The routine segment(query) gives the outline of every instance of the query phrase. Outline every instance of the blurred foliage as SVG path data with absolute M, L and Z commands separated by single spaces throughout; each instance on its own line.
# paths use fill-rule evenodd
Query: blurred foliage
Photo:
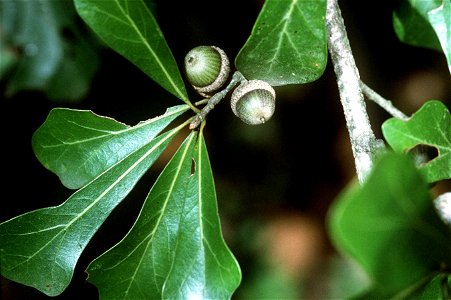
M 442 1 L 440 0 L 423 1 L 411 0 L 395 0 L 396 6 L 393 12 L 393 25 L 396 33 L 400 40 L 411 45 L 425 47 L 439 51 L 442 51 L 439 40 L 434 31 L 434 29 L 427 19 L 427 12 L 439 6 Z M 421 31 L 417 29 L 421 27 Z
M 447 267 L 451 265 L 451 233 L 439 217 L 434 207 L 429 192 L 428 185 L 409 157 L 404 155 L 387 153 L 380 159 L 363 185 L 354 185 L 344 191 L 332 206 L 328 220 L 330 236 L 336 247 L 359 263 L 367 273 L 372 283 L 370 290 L 371 295 L 386 298 L 394 297 L 403 299 L 416 294 L 427 283 L 439 273 L 449 274 Z M 361 299 L 367 299 L 367 294 Z M 440 289 L 436 292 L 440 295 Z
M 0 69 L 1 80 L 6 82 L 5 96 L 10 97 L 23 90 L 37 90 L 45 92 L 48 98 L 53 101 L 64 102 L 80 101 L 86 96 L 95 73 L 99 65 L 98 51 L 100 46 L 96 39 L 79 20 L 71 0 L 52 1 L 42 0 L 27 1 L 23 0 L 1 0 L 0 5 L 0 54 L 1 58 Z
M 393 23 L 396 34 L 400 40 L 410 45 L 424 47 L 437 50 L 444 53 L 448 62 L 449 70 L 451 74 L 451 1 L 447 0 L 431 0 L 427 1 L 417 0 L 397 0 L 393 15 Z

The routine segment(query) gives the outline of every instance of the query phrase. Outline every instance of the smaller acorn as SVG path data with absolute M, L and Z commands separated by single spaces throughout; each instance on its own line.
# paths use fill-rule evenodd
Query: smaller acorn
M 267 122 L 273 114 L 275 110 L 275 92 L 272 86 L 266 82 L 261 80 L 249 80 L 239 85 L 233 92 L 231 98 L 231 107 L 234 114 L 240 118 L 244 122 L 251 125 L 258 125 Z
M 214 46 L 198 46 L 189 51 L 185 57 L 184 61 L 185 67 L 185 72 L 188 80 L 196 91 L 203 96 L 208 97 L 215 91 L 219 89 L 227 80 L 230 72 L 230 63 L 228 58 L 224 51 L 218 47 Z

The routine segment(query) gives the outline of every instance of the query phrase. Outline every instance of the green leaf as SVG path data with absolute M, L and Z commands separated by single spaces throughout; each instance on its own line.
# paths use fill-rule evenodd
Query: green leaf
M 386 299 L 402 291 L 416 292 L 412 287 L 418 287 L 418 282 L 424 282 L 424 278 L 430 278 L 431 274 L 440 270 L 442 265 L 449 265 L 451 261 L 451 233 L 438 216 L 433 206 L 429 193 L 428 187 L 408 156 L 392 153 L 388 153 L 376 164 L 372 172 L 363 185 L 349 188 L 335 201 L 329 213 L 328 220 L 328 227 L 332 241 L 338 249 L 358 262 L 368 274 L 377 293 L 372 293 Z
M 327 61 L 327 45 L 325 20 L 326 0 L 296 0 L 290 1 L 266 0 L 249 38 L 234 61 L 237 68 L 247 79 L 258 79 L 263 80 L 274 86 L 304 83 L 313 81 L 320 77 L 324 71 Z
M 37 1 L 4 1 L 0 2 L 0 11 L 2 18 L 2 29 L 5 28 L 6 37 L 9 37 L 9 41 L 13 47 L 17 47 L 23 50 L 23 55 L 12 77 L 8 83 L 6 94 L 11 95 L 23 89 L 40 89 L 44 88 L 56 71 L 62 61 L 63 57 L 62 41 L 58 31 L 58 26 L 52 1 L 35 0 Z
M 156 181 L 149 194 L 138 218 L 132 229 L 121 242 L 91 263 L 88 268 L 89 280 L 99 288 L 101 298 L 108 299 L 114 298 L 125 299 L 155 299 L 159 298 L 172 299 L 227 299 L 238 286 L 241 276 L 237 263 L 225 244 L 221 235 L 213 178 L 203 137 L 201 134 L 196 145 L 196 133 L 192 132 L 182 145 Z
M 0 1 L 0 27 L 2 31 L 0 38 L 0 47 L 7 49 L 1 52 L 0 72 L 2 67 L 8 67 L 12 74 L 5 77 L 6 87 L 6 95 L 11 96 L 22 90 L 32 89 L 44 91 L 49 99 L 56 101 L 78 101 L 85 96 L 91 84 L 92 79 L 99 64 L 97 52 L 97 40 L 91 39 L 91 35 L 86 33 L 77 21 L 77 16 L 72 0 L 49 1 L 45 0 L 37 0 L 33 1 Z M 13 57 L 15 64 L 13 67 L 8 64 Z
M 146 5 L 143 0 L 136 0 L 132 1 L 124 0 L 74 0 L 76 8 L 79 14 L 90 27 L 113 49 L 128 59 L 138 67 L 151 78 L 168 91 L 180 99 L 189 104 L 187 93 L 176 62 L 156 21 L 150 10 Z
M 6 44 L 4 40 L 0 37 L 0 58 L 1 56 L 0 63 L 0 79 L 1 79 L 5 78 L 10 70 L 14 68 L 14 67 L 17 63 L 19 59 L 18 55 L 17 54 L 13 48 L 7 45 Z
M 272 266 L 268 264 L 259 263 L 261 264 L 255 264 L 255 270 L 248 271 L 248 277 L 244 283 L 240 286 L 238 299 L 256 299 L 254 300 L 263 299 L 305 299 L 299 296 L 302 294 L 303 283 L 283 270 L 278 266 Z
M 451 296 L 451 275 L 446 273 L 441 273 L 433 278 L 425 287 L 421 295 L 420 299 L 425 300 L 435 300 L 450 299 L 447 297 Z
M 451 2 L 448 0 L 431 0 L 427 1 L 417 0 L 398 0 L 393 14 L 393 23 L 395 31 L 399 39 L 403 42 L 411 45 L 429 48 L 444 52 L 451 72 Z
M 180 105 L 168 109 L 165 114 L 140 123 L 135 126 L 131 127 L 107 117 L 97 115 L 90 111 L 77 110 L 58 108 L 52 110 L 44 124 L 34 133 L 32 140 L 33 149 L 38 159 L 45 167 L 59 176 L 62 183 L 68 188 L 75 189 L 82 187 L 105 170 L 149 142 L 172 121 L 188 109 L 187 105 Z
M 79 39 L 73 45 L 66 42 L 64 44 L 65 53 L 70 53 L 70 55 L 66 54 L 58 69 L 49 81 L 46 87 L 46 92 L 49 99 L 53 101 L 75 102 L 83 98 L 87 93 L 91 86 L 91 82 L 100 63 L 99 57 L 92 47 L 85 41 Z
M 451 1 L 447 0 L 442 0 L 442 4 L 440 6 L 433 10 L 428 11 L 427 16 L 430 23 L 433 27 L 436 34 L 440 42 L 442 49 L 445 54 L 448 63 L 448 67 L 451 74 Z
M 415 46 L 425 47 L 441 51 L 441 47 L 433 28 L 427 19 L 427 12 L 437 8 L 440 4 L 441 0 L 422 1 L 412 0 L 397 0 L 395 8 L 393 12 L 393 23 L 394 29 L 398 37 L 403 42 Z
M 59 206 L 40 209 L 19 216 L 0 224 L 0 256 L 1 274 L 12 280 L 35 288 L 50 296 L 59 295 L 68 285 L 72 277 L 77 260 L 89 241 L 110 213 L 130 191 L 139 179 L 148 169 L 159 156 L 182 126 L 178 127 L 153 140 L 148 144 L 137 150 L 118 162 L 87 185 L 75 193 Z
M 447 108 L 441 101 L 427 101 L 409 120 L 404 121 L 394 118 L 392 118 L 383 123 L 382 127 L 383 135 L 391 147 L 397 152 L 406 152 L 418 145 L 424 145 L 434 147 L 438 150 L 438 156 L 420 167 L 428 182 L 433 182 L 449 178 L 451 178 L 451 117 Z

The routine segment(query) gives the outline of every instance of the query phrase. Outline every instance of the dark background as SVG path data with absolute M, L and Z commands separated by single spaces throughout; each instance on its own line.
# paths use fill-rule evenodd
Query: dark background
M 246 125 L 234 116 L 226 99 L 209 115 L 205 135 L 216 184 L 219 210 L 227 243 L 240 262 L 244 281 L 234 297 L 243 298 L 256 281 L 262 265 L 277 267 L 299 281 L 305 296 L 313 297 L 320 294 L 327 284 L 322 276 L 335 249 L 330 245 L 324 227 L 328 207 L 337 195 L 355 177 L 354 165 L 333 71 L 329 63 L 322 78 L 309 84 L 278 87 L 276 113 L 268 124 L 254 127 Z M 181 104 L 180 100 L 167 93 L 127 60 L 107 48 L 100 49 L 101 63 L 87 96 L 78 103 L 52 102 L 43 93 L 36 91 L 23 91 L 11 97 L 3 97 L 0 101 L 1 151 L 3 175 L 0 184 L 2 203 L 0 213 L 0 222 L 31 210 L 60 204 L 73 192 L 63 187 L 56 176 L 44 168 L 36 159 L 31 148 L 31 138 L 34 131 L 42 124 L 53 107 L 67 107 L 92 110 L 98 114 L 108 116 L 131 125 L 164 112 L 166 107 Z M 408 115 L 414 112 L 428 99 L 440 99 L 449 106 L 451 97 L 450 78 L 444 55 L 434 51 L 410 46 L 399 42 L 392 28 L 392 0 L 377 1 L 339 1 L 361 78 L 371 87 L 393 102 Z M 182 62 L 185 54 L 193 47 L 201 44 L 218 46 L 224 49 L 232 61 L 248 37 L 263 1 L 157 1 L 154 7 L 157 19 L 178 63 Z M 57 299 L 97 299 L 97 289 L 85 281 L 86 275 L 83 271 L 89 262 L 119 241 L 132 225 L 143 201 L 154 180 L 174 149 L 169 149 L 168 154 L 144 176 L 135 189 L 112 214 L 84 252 L 77 266 L 73 281 L 67 290 Z M 2 278 L 2 299 L 47 299 L 37 291 Z M 380 125 L 389 116 L 372 102 L 367 104 L 374 131 L 381 138 Z M 186 85 L 193 102 L 201 99 Z M 0 95 L 4 95 L 6 80 L 0 81 Z M 185 137 L 181 134 L 178 143 Z

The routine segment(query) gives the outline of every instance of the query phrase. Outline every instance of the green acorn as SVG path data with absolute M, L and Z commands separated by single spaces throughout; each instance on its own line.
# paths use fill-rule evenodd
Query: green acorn
M 272 116 L 275 110 L 275 92 L 272 86 L 266 82 L 261 80 L 249 80 L 239 85 L 232 94 L 231 99 L 231 107 L 234 114 L 240 118 L 244 122 L 251 125 L 258 125 L 267 122 Z
M 184 60 L 185 72 L 188 80 L 197 92 L 203 96 L 208 97 L 217 90 L 227 81 L 230 70 L 230 65 L 228 57 L 223 50 L 215 46 L 198 46 L 189 51 Z

